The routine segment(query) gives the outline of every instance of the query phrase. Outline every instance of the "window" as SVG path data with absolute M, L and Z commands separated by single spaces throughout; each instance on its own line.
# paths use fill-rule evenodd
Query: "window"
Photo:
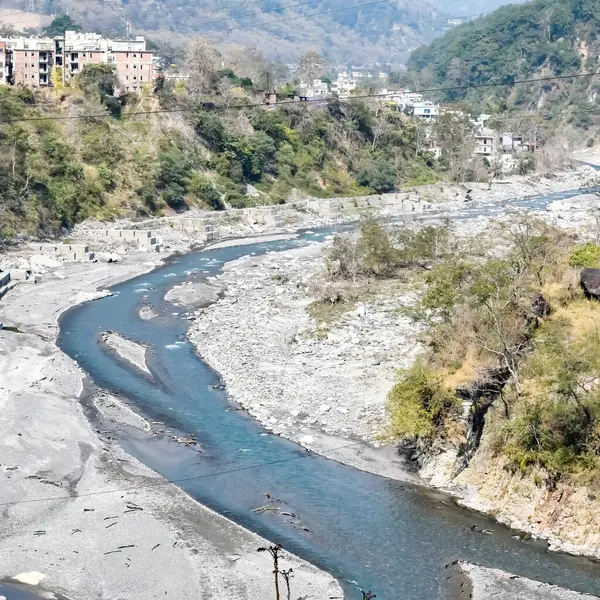
M 138 66 L 134 64 L 133 67 L 133 69 L 136 69 L 137 67 Z
M 143 81 L 143 76 L 140 76 L 140 81 Z
M 129 80 L 129 76 L 127 74 L 125 77 L 126 80 Z
M 136 58 L 138 56 L 135 54 L 133 54 L 133 58 Z
M 129 67 L 128 63 L 127 65 L 126 63 L 125 68 L 128 69 Z

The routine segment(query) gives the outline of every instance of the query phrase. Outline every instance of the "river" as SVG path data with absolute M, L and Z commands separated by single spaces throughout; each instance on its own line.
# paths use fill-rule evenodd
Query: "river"
M 116 432 L 124 449 L 189 493 L 193 498 L 338 577 L 348 599 L 361 598 L 360 588 L 376 592 L 378 600 L 431 600 L 443 594 L 446 575 L 444 565 L 458 559 L 495 567 L 581 591 L 600 594 L 597 564 L 585 559 L 547 552 L 545 543 L 515 539 L 513 532 L 484 516 L 457 507 L 446 495 L 416 486 L 365 473 L 308 452 L 292 443 L 267 432 L 243 411 L 233 410 L 225 392 L 215 387 L 220 377 L 199 358 L 185 336 L 189 322 L 179 314 L 182 310 L 163 300 L 167 290 L 190 278 L 201 278 L 219 273 L 224 263 L 251 253 L 279 251 L 322 239 L 330 230 L 301 234 L 299 239 L 190 253 L 173 259 L 155 271 L 115 286 L 112 296 L 78 306 L 63 314 L 58 345 L 81 365 L 95 385 L 120 394 L 140 413 L 179 432 L 196 436 L 204 452 L 188 449 L 155 437 Z M 154 379 L 147 378 L 118 361 L 99 344 L 99 334 L 109 330 L 152 347 L 148 363 Z M 576 195 L 572 192 L 512 203 L 542 208 L 547 202 Z M 476 207 L 448 216 L 458 218 L 498 212 L 498 207 Z M 272 511 L 257 513 L 252 509 L 269 503 L 266 493 L 289 515 L 284 516 Z M 142 305 L 150 303 L 160 316 L 147 322 L 137 316 Z M 494 532 L 486 536 L 471 529 L 473 525 Z M 271 568 L 265 558 L 265 574 Z

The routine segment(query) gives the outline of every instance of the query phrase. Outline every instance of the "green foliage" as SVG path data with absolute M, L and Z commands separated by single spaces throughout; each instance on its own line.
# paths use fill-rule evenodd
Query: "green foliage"
M 357 173 L 357 179 L 360 184 L 373 190 L 377 193 L 384 193 L 393 191 L 395 187 L 396 175 L 395 169 L 384 159 L 380 158 L 372 161 L 367 161 Z
M 188 208 L 184 198 L 187 192 L 189 169 L 186 158 L 178 149 L 172 149 L 158 154 L 158 171 L 156 181 L 156 188 L 161 194 L 163 199 L 167 205 L 174 209 L 179 211 Z
M 513 469 L 525 471 L 531 465 L 541 465 L 554 480 L 564 473 L 583 471 L 597 468 L 600 449 L 600 391 L 594 383 L 600 366 L 600 331 L 596 326 L 581 336 L 572 336 L 568 321 L 557 320 L 544 326 L 536 335 L 536 352 L 526 362 L 525 371 L 528 376 L 536 379 L 546 392 L 524 400 L 518 408 L 516 416 L 503 427 L 497 448 L 509 457 Z
M 116 71 L 116 66 L 112 64 L 98 63 L 100 64 L 89 64 L 85 65 L 80 73 L 75 76 L 75 85 L 83 91 L 84 95 L 90 98 L 96 98 L 105 105 L 110 112 L 115 116 L 119 116 L 123 107 L 127 103 L 130 98 L 126 95 L 122 95 L 117 98 L 114 95 L 119 83 Z
M 587 243 L 575 247 L 572 251 L 569 258 L 569 263 L 572 267 L 581 268 L 597 268 L 600 260 L 600 246 L 593 243 Z
M 507 86 L 481 92 L 477 90 L 455 89 L 444 92 L 444 100 L 453 101 L 465 99 L 489 100 L 492 94 L 495 101 L 509 98 L 514 79 L 531 76 L 543 69 L 559 75 L 578 72 L 582 66 L 580 43 L 591 43 L 600 23 L 597 1 L 568 0 L 564 2 L 557 0 L 535 0 L 522 4 L 513 4 L 502 7 L 488 16 L 459 25 L 429 45 L 413 52 L 408 63 L 408 68 L 424 74 L 430 73 L 430 82 L 442 86 L 475 85 L 492 81 L 505 82 Z M 539 98 L 540 86 L 516 87 L 521 96 L 514 100 L 520 105 Z M 557 98 L 564 93 L 564 87 L 547 81 L 546 95 L 555 89 Z
M 56 36 L 63 36 L 66 30 L 75 31 L 81 31 L 81 27 L 68 15 L 62 15 L 58 17 L 55 17 L 49 25 L 43 29 L 44 34 L 51 37 Z
M 388 396 L 388 408 L 390 415 L 393 434 L 399 437 L 415 437 L 424 438 L 432 436 L 438 427 L 442 425 L 444 420 L 459 403 L 458 398 L 448 389 L 444 385 L 439 375 L 422 361 L 417 361 L 413 366 L 400 374 L 400 381 L 393 387 Z

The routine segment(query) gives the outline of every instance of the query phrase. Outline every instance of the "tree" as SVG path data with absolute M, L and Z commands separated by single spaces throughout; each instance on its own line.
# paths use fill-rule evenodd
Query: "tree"
M 185 63 L 186 69 L 190 75 L 190 80 L 188 90 L 190 94 L 194 95 L 213 91 L 216 89 L 219 79 L 219 71 L 221 67 L 219 54 L 215 48 L 213 42 L 205 38 L 197 38 L 191 42 L 186 55 Z
M 456 181 L 464 180 L 465 174 L 472 159 L 474 147 L 473 126 L 468 115 L 461 112 L 457 113 L 443 113 L 433 127 L 433 136 L 442 150 L 442 161 L 446 164 L 451 177 Z
M 310 51 L 300 58 L 299 63 L 298 74 L 302 80 L 309 83 L 316 79 L 325 75 L 329 69 L 326 59 L 318 53 L 314 51 Z
M 43 29 L 44 34 L 51 37 L 54 36 L 63 36 L 66 30 L 76 31 L 80 31 L 82 28 L 67 15 L 63 15 L 55 18 L 48 26 Z
M 357 180 L 362 185 L 371 188 L 377 193 L 384 193 L 393 191 L 395 187 L 396 176 L 396 172 L 392 165 L 383 158 L 377 158 L 379 159 L 366 161 L 357 173 Z
M 118 79 L 115 65 L 111 64 L 100 63 L 85 65 L 81 72 L 75 77 L 75 83 L 83 92 L 87 96 L 99 95 L 102 102 L 108 96 L 113 96 L 118 84 Z

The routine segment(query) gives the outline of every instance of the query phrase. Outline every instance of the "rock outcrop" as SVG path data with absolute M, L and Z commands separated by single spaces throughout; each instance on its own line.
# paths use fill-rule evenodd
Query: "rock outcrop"
M 600 299 L 600 269 L 592 268 L 583 268 L 580 274 L 580 284 L 587 298 Z

